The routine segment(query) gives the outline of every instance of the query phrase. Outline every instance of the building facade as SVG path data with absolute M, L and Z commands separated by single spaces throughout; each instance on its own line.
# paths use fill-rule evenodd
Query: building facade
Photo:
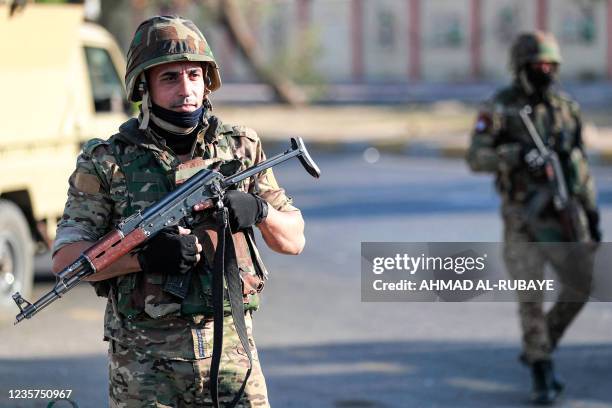
M 242 0 L 243 12 L 271 69 L 285 71 L 298 80 L 334 83 L 358 83 L 453 82 L 497 81 L 507 77 L 508 46 L 520 31 L 536 29 L 550 30 L 559 38 L 564 60 L 561 77 L 569 81 L 604 80 L 612 79 L 612 0 L 304 0 Z M 201 5 L 207 2 L 176 1 L 167 1 L 161 11 L 180 13 L 197 21 L 211 42 L 223 69 L 225 82 L 252 82 L 256 80 L 226 33 L 209 14 L 211 9 Z M 131 0 L 130 18 L 134 23 L 160 11 L 144 0 Z M 120 41 L 125 44 L 123 38 L 133 33 L 119 33 Z

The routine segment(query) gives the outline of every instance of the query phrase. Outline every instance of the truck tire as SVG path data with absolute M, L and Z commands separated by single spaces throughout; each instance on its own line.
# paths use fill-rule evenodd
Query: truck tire
M 18 291 L 26 298 L 30 298 L 33 282 L 33 264 L 34 245 L 26 218 L 18 206 L 9 201 L 0 199 L 0 321 L 5 321 L 14 317 L 19 311 L 15 303 L 12 299 L 12 294 Z

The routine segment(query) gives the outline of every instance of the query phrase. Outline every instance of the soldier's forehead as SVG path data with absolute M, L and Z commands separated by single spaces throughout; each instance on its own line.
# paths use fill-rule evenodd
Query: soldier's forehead
M 202 70 L 201 62 L 185 61 L 181 61 L 177 62 L 171 62 L 155 66 L 149 69 L 151 75 L 160 75 L 164 73 L 178 73 L 195 69 Z

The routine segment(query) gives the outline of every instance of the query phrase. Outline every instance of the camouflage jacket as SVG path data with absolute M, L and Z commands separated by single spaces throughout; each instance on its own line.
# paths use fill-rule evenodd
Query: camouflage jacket
M 139 130 L 137 119 L 132 119 L 121 125 L 119 133 L 106 140 L 95 139 L 86 143 L 77 161 L 76 169 L 69 179 L 68 197 L 63 216 L 58 225 L 54 252 L 68 244 L 80 241 L 96 241 L 111 229 L 123 218 L 138 210 L 146 208 L 174 188 L 176 172 L 181 160 L 165 145 L 164 140 L 148 129 L 144 132 Z M 105 337 L 142 349 L 165 358 L 190 359 L 208 357 L 207 353 L 193 346 L 202 343 L 203 324 L 212 316 L 212 305 L 210 297 L 210 270 L 199 270 L 193 276 L 191 289 L 186 301 L 199 306 L 196 312 L 185 312 L 185 304 L 160 290 L 165 275 L 155 273 L 145 276 L 140 272 L 123 275 L 113 280 L 105 315 Z M 198 135 L 193 158 L 202 158 L 207 168 L 215 168 L 221 164 L 233 161 L 240 164 L 240 170 L 266 160 L 260 140 L 253 130 L 245 127 L 219 124 L 214 133 L 203 129 Z M 243 191 L 256 192 L 278 211 L 298 211 L 274 179 L 273 170 L 269 169 L 258 176 L 244 181 L 239 187 Z M 203 238 L 204 256 L 198 267 L 211 260 L 214 253 L 208 253 Z M 140 305 L 134 305 L 133 296 L 134 289 L 142 292 Z M 136 168 L 127 181 L 123 170 L 133 164 Z M 253 310 L 259 302 L 255 299 L 249 306 Z
M 535 145 L 519 115 L 520 109 L 529 104 L 532 110 L 531 119 L 544 143 L 558 154 L 567 182 L 569 193 L 588 211 L 596 209 L 596 198 L 594 184 L 587 161 L 582 138 L 582 122 L 578 105 L 564 94 L 551 90 L 542 98 L 538 100 L 528 95 L 518 83 L 500 90 L 481 107 L 472 135 L 466 159 L 473 171 L 494 173 L 496 177 L 496 186 L 502 198 L 504 221 L 509 221 L 508 214 L 513 213 L 519 218 L 526 219 L 525 213 L 531 211 L 539 197 L 552 196 L 552 188 L 547 181 L 544 173 L 530 172 L 523 156 Z M 544 204 L 539 219 L 554 223 L 556 216 L 550 200 Z

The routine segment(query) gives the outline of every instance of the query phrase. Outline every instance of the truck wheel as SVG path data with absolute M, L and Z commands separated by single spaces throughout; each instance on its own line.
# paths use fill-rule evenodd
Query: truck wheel
M 27 221 L 19 207 L 7 200 L 0 200 L 0 320 L 11 318 L 19 312 L 12 298 L 12 294 L 18 291 L 26 298 L 30 297 L 33 281 L 33 253 L 34 247 Z

